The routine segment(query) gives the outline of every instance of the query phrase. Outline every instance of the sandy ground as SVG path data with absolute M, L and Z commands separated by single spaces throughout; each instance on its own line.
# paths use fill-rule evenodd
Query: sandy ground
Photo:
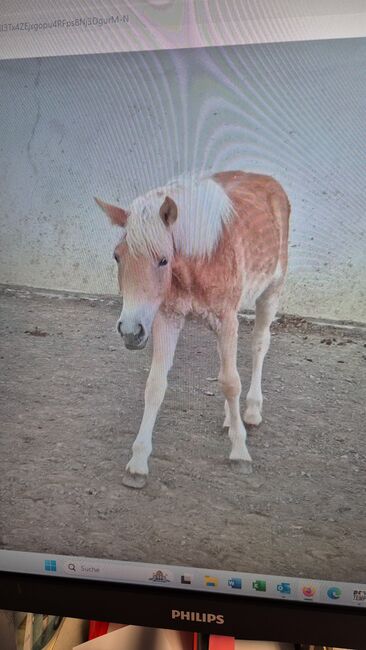
M 126 352 L 114 328 L 120 307 L 116 299 L 94 301 L 37 295 L 24 291 L 3 291 L 1 297 L 1 368 L 0 511 L 2 548 L 102 557 L 339 580 L 366 581 L 365 464 L 365 388 L 366 338 L 361 329 L 338 329 L 297 320 L 281 320 L 273 326 L 272 345 L 266 361 L 264 381 L 264 420 L 260 428 L 249 430 L 248 445 L 254 461 L 253 475 L 245 476 L 233 470 L 228 462 L 229 442 L 222 426 L 224 404 L 215 379 L 218 369 L 214 336 L 199 324 L 188 322 L 181 336 L 167 394 L 156 425 L 148 486 L 137 492 L 122 486 L 122 475 L 142 415 L 144 386 L 150 362 L 151 347 L 141 352 Z M 240 328 L 239 365 L 245 391 L 249 386 L 251 324 L 242 318 Z

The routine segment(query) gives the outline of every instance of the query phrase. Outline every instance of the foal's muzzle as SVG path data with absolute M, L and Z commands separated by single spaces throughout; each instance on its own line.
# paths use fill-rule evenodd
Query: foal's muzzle
M 124 341 L 126 348 L 130 350 L 138 350 L 143 349 L 146 345 L 148 338 L 145 329 L 141 323 L 138 326 L 137 332 L 124 332 L 121 320 L 117 325 L 117 329 Z

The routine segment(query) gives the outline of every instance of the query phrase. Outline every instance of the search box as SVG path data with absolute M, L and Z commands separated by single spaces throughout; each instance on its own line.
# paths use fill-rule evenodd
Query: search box
M 86 561 L 72 560 L 64 563 L 64 570 L 67 574 L 71 575 L 84 576 L 101 576 L 102 574 L 103 567 L 97 563 L 90 561 Z
M 141 582 L 155 584 L 166 584 L 173 583 L 175 578 L 173 573 L 169 570 L 156 567 L 130 566 L 129 564 L 123 565 L 105 562 L 105 563 L 89 560 L 72 559 L 64 562 L 63 568 L 65 573 L 71 576 L 112 580 L 119 580 L 129 582 Z

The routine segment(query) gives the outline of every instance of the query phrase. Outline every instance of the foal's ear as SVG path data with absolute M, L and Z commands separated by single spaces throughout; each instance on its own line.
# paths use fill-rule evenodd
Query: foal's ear
M 162 205 L 161 205 L 159 213 L 161 218 L 167 227 L 171 226 L 176 220 L 178 215 L 178 211 L 177 206 L 173 199 L 167 196 L 166 197 Z
M 99 198 L 95 197 L 94 198 L 98 206 L 106 213 L 110 220 L 113 225 L 117 225 L 125 228 L 128 216 L 128 213 L 120 207 L 109 204 L 102 201 Z

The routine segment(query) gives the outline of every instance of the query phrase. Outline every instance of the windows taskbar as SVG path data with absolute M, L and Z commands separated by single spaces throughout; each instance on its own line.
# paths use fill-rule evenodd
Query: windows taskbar
M 150 586 L 178 588 L 204 592 L 213 591 L 218 593 L 294 601 L 298 602 L 321 603 L 355 607 L 366 607 L 366 584 L 319 580 L 315 579 L 233 572 L 178 566 L 128 562 L 104 559 L 97 559 L 6 550 L 0 550 L 0 571 L 98 580 Z

